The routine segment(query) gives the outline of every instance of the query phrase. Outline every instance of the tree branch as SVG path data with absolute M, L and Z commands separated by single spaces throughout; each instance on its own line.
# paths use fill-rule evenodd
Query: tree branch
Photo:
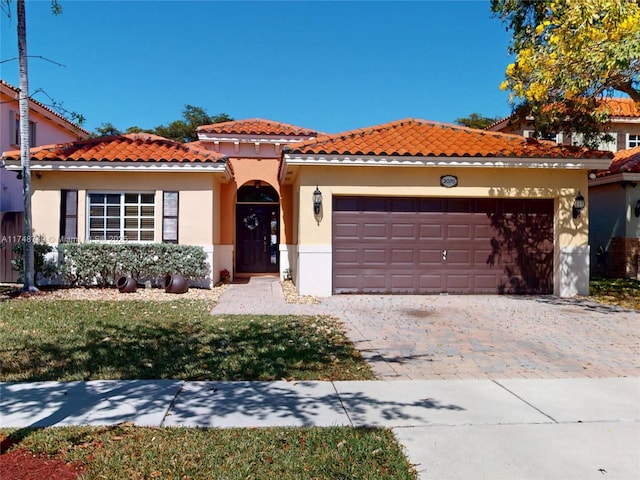
M 39 55 L 28 55 L 27 58 L 38 58 L 43 60 L 54 64 L 61 67 L 65 67 L 66 69 L 66 65 L 60 63 L 47 58 Z M 11 61 L 15 61 L 19 59 L 18 57 L 8 59 L 0 61 L 0 64 L 6 63 Z

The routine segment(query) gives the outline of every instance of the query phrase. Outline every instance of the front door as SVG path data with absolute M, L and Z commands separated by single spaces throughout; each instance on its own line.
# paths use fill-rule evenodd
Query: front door
M 236 273 L 265 273 L 278 272 L 279 218 L 279 204 L 242 203 L 237 205 L 236 212 Z

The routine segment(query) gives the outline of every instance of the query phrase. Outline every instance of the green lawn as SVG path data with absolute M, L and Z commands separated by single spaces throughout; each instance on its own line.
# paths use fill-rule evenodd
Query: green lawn
M 390 431 L 383 429 L 328 428 L 208 429 L 111 427 L 93 427 L 50 428 L 41 430 L 0 431 L 0 441 L 6 435 L 5 443 L 18 442 L 13 448 L 25 448 L 35 455 L 59 459 L 83 467 L 83 479 L 153 479 L 198 480 L 221 479 L 230 480 L 263 479 L 293 480 L 318 479 L 415 480 L 415 475 Z
M 169 302 L 53 300 L 49 301 L 9 300 L 0 303 L 0 381 L 19 381 L 123 379 L 242 380 L 352 380 L 373 379 L 374 375 L 359 353 L 345 336 L 338 321 L 329 317 L 307 316 L 210 316 L 208 303 L 200 300 L 178 300 Z
M 298 316 L 210 316 L 210 302 L 198 300 L 181 300 L 158 302 L 127 301 L 17 300 L 0 301 L 0 381 L 129 379 L 238 380 L 350 380 L 373 379 L 374 375 L 344 334 L 338 321 L 330 317 Z M 0 441 L 11 450 L 26 449 L 39 457 L 54 458 L 81 465 L 86 479 L 118 478 L 209 479 L 415 479 L 415 475 L 390 431 L 386 429 L 322 428 L 213 429 L 145 428 L 122 425 L 113 427 L 85 427 L 33 429 L 0 429 Z

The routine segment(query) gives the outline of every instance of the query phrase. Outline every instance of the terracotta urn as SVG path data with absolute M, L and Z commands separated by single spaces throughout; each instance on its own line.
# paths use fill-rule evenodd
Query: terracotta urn
M 116 285 L 120 293 L 131 293 L 136 292 L 137 288 L 137 284 L 136 280 L 131 277 L 123 276 L 117 280 Z
M 168 293 L 182 294 L 188 291 L 188 283 L 186 279 L 182 275 L 178 274 L 167 274 L 164 279 L 164 284 L 165 292 Z

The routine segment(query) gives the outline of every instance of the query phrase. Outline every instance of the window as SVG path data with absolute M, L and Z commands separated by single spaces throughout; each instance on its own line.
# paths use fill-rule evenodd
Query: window
M 151 193 L 90 193 L 88 205 L 88 240 L 125 241 L 155 241 L 155 195 Z
M 562 145 L 564 138 L 562 132 L 557 133 L 550 133 L 545 135 L 541 135 L 538 139 L 542 140 L 546 140 L 555 142 Z M 535 131 L 531 130 L 523 130 L 523 136 L 527 138 L 535 138 Z
M 20 146 L 20 119 L 19 114 L 12 110 L 9 110 L 9 142 L 11 145 Z M 30 121 L 29 123 L 30 147 L 34 147 L 37 145 L 36 141 L 36 122 Z
M 640 146 L 640 134 L 627 134 L 627 148 L 632 148 Z
M 602 138 L 600 138 L 597 148 L 598 150 L 616 152 L 617 150 L 617 137 L 615 132 L 610 132 L 609 134 L 612 138 L 608 141 L 606 141 Z M 572 133 L 572 145 L 577 146 L 583 146 L 584 142 L 584 136 L 579 133 Z

